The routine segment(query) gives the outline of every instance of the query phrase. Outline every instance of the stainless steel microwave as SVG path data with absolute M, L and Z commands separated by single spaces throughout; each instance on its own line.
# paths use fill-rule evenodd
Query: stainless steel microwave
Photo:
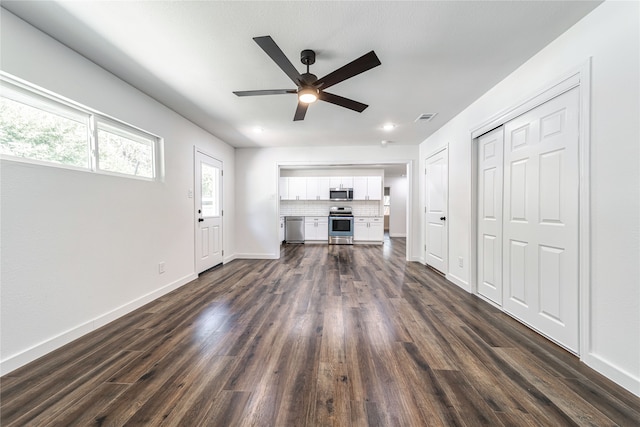
M 329 190 L 330 196 L 330 200 L 341 201 L 349 201 L 353 200 L 353 188 L 332 188 Z

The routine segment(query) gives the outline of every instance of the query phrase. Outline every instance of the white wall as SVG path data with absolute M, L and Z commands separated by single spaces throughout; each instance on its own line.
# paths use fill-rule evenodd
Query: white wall
M 5 373 L 189 281 L 194 278 L 194 200 L 188 198 L 188 190 L 193 188 L 193 146 L 197 145 L 223 161 L 226 172 L 224 181 L 225 231 L 224 243 L 225 253 L 233 254 L 234 149 L 34 28 L 1 8 L 1 69 L 6 72 L 85 105 L 163 137 L 165 153 L 165 182 L 150 182 L 1 160 L 1 248 L 2 252 L 1 315 L 1 372 Z M 166 272 L 160 276 L 157 269 L 160 261 L 165 261 Z
M 390 237 L 406 237 L 407 231 L 406 227 L 407 223 L 407 214 L 406 205 L 408 194 L 408 182 L 406 177 L 387 177 L 385 180 L 385 187 L 390 187 L 390 205 L 389 228 L 389 233 Z
M 589 177 L 591 184 L 591 288 L 590 317 L 586 326 L 590 330 L 581 357 L 583 361 L 640 396 L 640 159 L 639 20 L 639 2 L 605 2 L 582 20 L 471 105 L 424 142 L 420 147 L 421 167 L 426 156 L 449 143 L 450 180 L 449 197 L 449 260 L 462 256 L 467 261 L 472 254 L 470 230 L 471 212 L 471 130 L 496 114 L 518 104 L 544 86 L 583 64 L 591 57 L 591 172 Z M 456 263 L 451 263 L 449 273 L 459 278 L 463 286 L 470 290 L 469 261 L 464 268 L 458 268 Z
M 411 163 L 414 172 L 418 157 L 418 147 L 397 145 L 393 147 L 367 146 L 349 147 L 328 147 L 245 149 L 236 149 L 236 252 L 238 257 L 255 258 L 279 258 L 278 229 L 279 225 L 278 202 L 278 194 L 279 166 L 306 165 L 324 166 L 338 164 Z M 417 174 L 413 174 L 414 180 L 412 189 L 417 188 Z M 412 225 L 419 227 L 418 218 L 412 218 Z M 410 248 L 410 258 L 415 258 L 412 254 L 417 253 L 414 248 Z

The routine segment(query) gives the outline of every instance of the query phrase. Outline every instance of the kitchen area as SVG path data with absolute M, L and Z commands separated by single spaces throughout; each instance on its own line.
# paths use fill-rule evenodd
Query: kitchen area
M 282 169 L 279 182 L 280 210 L 280 241 L 289 244 L 300 243 L 331 244 L 382 244 L 384 235 L 383 198 L 384 171 L 364 169 L 343 170 L 323 169 Z

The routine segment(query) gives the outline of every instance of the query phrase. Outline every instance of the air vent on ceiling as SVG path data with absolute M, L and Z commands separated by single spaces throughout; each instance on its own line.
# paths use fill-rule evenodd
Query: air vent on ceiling
M 423 123 L 431 121 L 437 114 L 438 113 L 424 113 L 426 114 L 422 114 L 414 121 L 417 122 L 423 122 Z

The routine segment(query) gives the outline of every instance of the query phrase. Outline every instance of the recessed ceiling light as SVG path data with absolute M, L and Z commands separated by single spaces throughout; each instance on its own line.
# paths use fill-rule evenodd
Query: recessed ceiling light
M 257 126 L 253 128 L 254 133 L 260 133 L 264 132 L 264 129 L 261 127 Z
M 383 130 L 388 131 L 389 131 L 393 130 L 396 126 L 395 124 L 391 123 L 387 123 L 383 125 Z

